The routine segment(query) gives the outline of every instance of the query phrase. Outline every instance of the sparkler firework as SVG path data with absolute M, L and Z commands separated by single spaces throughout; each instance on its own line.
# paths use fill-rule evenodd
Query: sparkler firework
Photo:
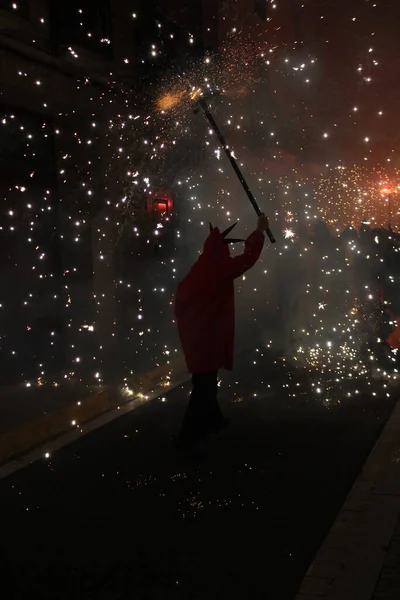
M 390 260 L 397 255 L 395 234 L 400 224 L 400 173 L 397 162 L 395 125 L 397 80 L 395 69 L 385 69 L 391 50 L 378 35 L 375 6 L 358 2 L 342 11 L 310 2 L 299 8 L 299 24 L 314 18 L 315 30 L 311 37 L 304 29 L 302 44 L 290 36 L 293 29 L 277 7 L 267 21 L 258 23 L 252 38 L 234 33 L 235 24 L 226 24 L 228 33 L 214 52 L 189 61 L 182 50 L 177 64 L 151 86 L 145 110 L 133 92 L 117 99 L 114 88 L 97 91 L 79 78 L 74 85 L 77 98 L 84 98 L 90 88 L 90 111 L 79 122 L 73 108 L 53 109 L 58 119 L 53 132 L 41 118 L 33 126 L 13 109 L 3 111 L 2 126 L 6 148 L 20 147 L 20 169 L 5 170 L 10 179 L 3 192 L 2 234 L 7 244 L 24 243 L 29 252 L 24 252 L 25 286 L 14 304 L 23 306 L 15 322 L 22 324 L 17 336 L 10 329 L 12 305 L 4 293 L 0 301 L 4 327 L 1 352 L 5 364 L 18 360 L 37 331 L 37 321 L 43 325 L 35 368 L 17 368 L 18 376 L 26 385 L 44 381 L 54 371 L 54 348 L 62 345 L 59 323 L 54 316 L 44 327 L 40 307 L 53 316 L 62 304 L 64 329 L 69 335 L 62 378 L 82 377 L 97 383 L 103 381 L 106 349 L 117 339 L 124 379 L 130 379 L 133 355 L 136 369 L 146 370 L 177 355 L 178 346 L 169 309 L 177 282 L 201 246 L 209 219 L 252 224 L 248 209 L 240 199 L 241 192 L 226 168 L 214 132 L 197 125 L 191 110 L 202 95 L 219 88 L 223 92 L 215 117 L 226 135 L 239 167 L 262 206 L 272 203 L 271 216 L 281 233 L 254 276 L 254 293 L 243 293 L 239 282 L 238 302 L 263 339 L 258 350 L 285 354 L 309 372 L 312 391 L 322 398 L 326 390 L 357 379 L 371 384 L 373 370 L 387 371 L 379 392 L 387 393 L 388 378 L 396 377 L 396 353 L 389 349 L 383 361 L 378 360 L 379 347 L 374 310 L 386 314 L 376 289 L 383 279 L 396 289 L 399 277 L 395 260 L 384 274 L 374 267 L 389 263 L 382 231 L 374 233 L 367 245 L 358 232 L 388 226 L 388 195 L 384 190 L 390 190 L 392 237 Z M 58 194 L 62 198 L 62 231 L 57 229 L 63 257 L 57 290 L 44 286 L 56 280 L 50 249 L 38 232 L 55 230 L 49 216 L 57 213 L 56 193 L 34 158 L 46 152 L 50 134 L 56 138 Z M 17 68 L 14 74 L 51 106 L 53 96 L 41 78 Z M 171 190 L 179 223 L 172 214 L 146 210 L 163 186 Z M 162 57 L 162 44 L 151 38 L 143 63 L 154 66 Z M 329 49 L 347 45 L 358 50 L 332 59 Z M 81 272 L 94 274 L 95 285 L 82 285 Z M 343 230 L 351 225 L 357 234 L 344 243 Z M 319 220 L 329 227 L 321 236 L 316 231 Z M 324 40 L 318 56 L 314 54 L 316 38 Z M 163 234 L 172 230 L 169 254 Z M 17 259 L 8 257 L 12 280 Z M 80 65 L 79 52 L 71 47 L 70 54 Z M 144 256 L 150 247 L 158 250 L 160 255 Z M 192 47 L 197 41 L 188 33 L 186 45 Z M 163 23 L 159 35 L 173 35 Z M 363 272 L 356 292 L 353 278 Z M 122 66 L 133 63 L 135 57 L 125 57 Z M 385 39 L 398 40 L 394 30 Z M 92 255 L 94 264 L 81 266 Z M 388 11 L 387 21 L 397 22 Z M 349 300 L 339 303 L 338 294 Z M 131 20 L 140 23 L 139 13 Z

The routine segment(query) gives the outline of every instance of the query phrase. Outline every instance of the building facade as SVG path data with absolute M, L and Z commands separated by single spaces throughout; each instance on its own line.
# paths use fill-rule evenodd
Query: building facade
M 124 1 L 98 2 L 47 2 L 43 0 L 3 0 L 0 4 L 0 85 L 1 139 L 0 164 L 1 207 L 0 240 L 2 251 L 0 266 L 1 287 L 0 348 L 3 383 L 14 383 L 63 371 L 79 373 L 79 354 L 93 353 L 113 338 L 116 308 L 111 228 L 107 231 L 104 214 L 105 167 L 109 143 L 106 136 L 95 134 L 126 107 L 126 94 L 132 89 L 135 80 L 132 64 L 135 58 L 133 17 Z M 108 255 L 103 263 L 96 259 L 102 253 Z M 96 342 L 88 335 L 96 329 Z M 105 239 L 110 251 L 105 253 Z

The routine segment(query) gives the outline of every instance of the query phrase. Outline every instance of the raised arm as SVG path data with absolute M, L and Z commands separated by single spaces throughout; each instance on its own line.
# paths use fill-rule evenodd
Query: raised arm
M 229 265 L 230 276 L 234 278 L 238 278 L 251 268 L 257 261 L 263 248 L 264 242 L 264 231 L 268 228 L 269 224 L 267 217 L 263 214 L 258 219 L 257 229 L 248 237 L 245 243 L 245 249 L 243 254 L 230 259 L 230 267 Z

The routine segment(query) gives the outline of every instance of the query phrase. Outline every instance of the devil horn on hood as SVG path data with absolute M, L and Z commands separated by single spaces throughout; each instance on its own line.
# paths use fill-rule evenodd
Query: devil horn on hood
M 236 225 L 238 223 L 235 223 L 229 227 L 223 232 L 221 234 L 224 239 L 233 229 Z
M 213 227 L 211 223 L 209 221 L 209 226 L 210 234 L 213 230 Z

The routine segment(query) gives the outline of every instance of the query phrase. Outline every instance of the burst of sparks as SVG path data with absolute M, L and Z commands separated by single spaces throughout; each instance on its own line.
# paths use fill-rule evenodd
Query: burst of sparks
M 295 237 L 295 232 L 291 229 L 288 228 L 284 230 L 284 235 L 285 239 L 291 239 Z
M 127 97 L 117 103 L 113 86 L 96 94 L 89 77 L 76 81 L 76 95 L 90 93 L 90 119 L 72 117 L 76 107 L 58 114 L 56 131 L 60 187 L 66 199 L 63 205 L 66 226 L 61 235 L 65 259 L 60 276 L 60 296 L 48 294 L 48 313 L 57 312 L 59 299 L 69 313 L 64 322 L 71 338 L 65 378 L 73 377 L 88 363 L 93 381 L 101 382 L 102 340 L 123 331 L 123 343 L 145 364 L 162 364 L 179 348 L 168 341 L 175 339 L 170 307 L 178 279 L 183 276 L 186 257 L 201 247 L 207 218 L 232 221 L 237 218 L 252 227 L 242 199 L 213 136 L 205 126 L 201 135 L 191 123 L 193 102 L 216 89 L 223 90 L 221 117 L 233 153 L 258 185 L 264 211 L 271 216 L 271 228 L 281 231 L 290 244 L 268 248 L 268 259 L 278 274 L 287 269 L 291 293 L 297 302 L 281 311 L 295 340 L 289 350 L 309 368 L 310 377 L 319 374 L 313 388 L 319 396 L 329 389 L 328 380 L 341 383 L 355 377 L 370 377 L 369 362 L 376 364 L 375 350 L 364 330 L 377 297 L 377 278 L 365 279 L 356 295 L 348 280 L 358 272 L 356 258 L 375 266 L 383 263 L 382 231 L 371 234 L 379 243 L 365 251 L 357 234 L 362 224 L 387 229 L 389 216 L 394 229 L 400 226 L 400 170 L 397 165 L 397 140 L 393 133 L 397 115 L 394 83 L 377 86 L 378 77 L 373 77 L 385 47 L 377 34 L 373 46 L 351 33 L 351 41 L 359 45 L 351 66 L 356 84 L 344 93 L 338 84 L 334 103 L 330 85 L 311 95 L 316 61 L 320 78 L 330 82 L 327 56 L 312 57 L 305 41 L 301 55 L 292 42 L 270 42 L 274 35 L 292 31 L 267 19 L 244 38 L 233 31 L 213 55 L 182 63 L 179 73 L 173 68 L 148 86 L 157 91 L 143 110 L 143 98 Z M 55 282 L 52 246 L 45 241 L 55 236 L 47 217 L 55 212 L 48 172 L 37 174 L 35 161 L 50 137 L 44 121 L 32 132 L 22 116 L 3 109 L 1 130 L 21 146 L 21 170 L 13 169 L 4 191 L 1 230 L 6 245 L 20 242 L 29 277 L 24 278 L 24 294 L 20 293 L 22 331 L 15 336 L 2 332 L 2 356 L 6 363 L 25 354 L 25 341 L 37 335 L 37 315 L 45 304 L 41 290 L 47 282 Z M 113 270 L 124 242 L 135 257 L 161 239 L 169 224 L 173 233 L 174 253 L 156 259 L 143 269 L 142 284 L 129 274 L 118 276 Z M 44 77 L 38 79 L 18 65 L 15 75 L 46 109 L 54 101 Z M 41 344 L 47 351 L 48 360 L 38 361 L 36 386 L 43 386 L 45 372 L 51 372 L 58 338 L 56 328 L 43 326 Z M 262 296 L 262 310 L 275 301 L 271 273 L 262 265 L 266 293 L 245 293 L 253 315 Z M 94 307 L 88 319 L 80 314 L 81 298 L 77 280 L 84 272 L 95 273 L 86 304 Z M 174 189 L 181 223 L 177 225 L 162 186 Z M 146 51 L 152 64 L 163 57 L 163 46 L 151 40 Z M 0 305 L 6 323 L 12 320 L 6 287 Z M 82 266 L 91 252 L 79 249 L 85 239 L 92 239 L 93 264 Z M 384 276 L 394 288 L 400 276 L 395 268 Z M 375 28 L 375 12 L 371 3 L 362 10 Z M 94 166 L 104 156 L 103 183 Z M 91 31 L 80 8 L 80 23 L 88 35 Z M 129 308 L 121 316 L 117 309 L 126 297 Z M 79 65 L 80 55 L 70 46 L 70 57 Z M 343 228 L 352 226 L 348 240 L 342 240 Z M 194 36 L 185 32 L 188 47 L 195 44 Z M 134 63 L 134 57 L 124 57 L 122 68 Z M 107 335 L 96 337 L 107 320 Z M 357 27 L 357 17 L 350 17 L 348 27 Z M 318 240 L 317 224 L 327 227 Z M 390 244 L 395 258 L 398 250 L 393 239 Z M 9 257 L 10 270 L 19 262 Z M 111 41 L 101 37 L 97 42 L 108 45 Z M 154 313 L 160 320 L 152 327 Z M 97 340 L 88 345 L 86 336 Z M 103 116 L 114 109 L 109 120 Z M 21 345 L 14 349 L 14 337 Z M 275 348 L 271 339 L 265 346 Z M 278 3 L 271 6 L 279 14 Z

